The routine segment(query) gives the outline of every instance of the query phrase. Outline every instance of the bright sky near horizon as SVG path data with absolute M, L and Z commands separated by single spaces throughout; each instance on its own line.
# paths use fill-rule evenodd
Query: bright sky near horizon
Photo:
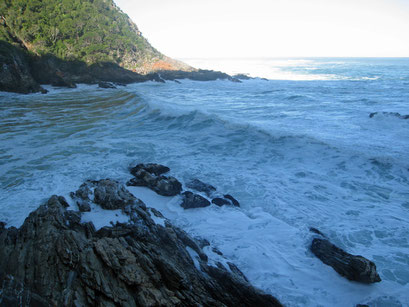
M 409 57 L 409 0 L 250 0 L 152 0 L 146 1 L 124 0 L 114 0 L 123 11 L 128 14 L 151 44 L 162 53 L 175 58 L 244 57 L 317 57 L 323 56 L 350 57 Z

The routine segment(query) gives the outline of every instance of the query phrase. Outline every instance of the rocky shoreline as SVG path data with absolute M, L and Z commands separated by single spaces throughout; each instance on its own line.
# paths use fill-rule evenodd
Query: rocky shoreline
M 30 55 L 28 51 L 21 45 L 17 43 L 13 45 L 4 41 L 0 41 L 0 91 L 13 92 L 25 94 L 41 92 L 42 93 L 48 93 L 41 85 L 52 85 L 58 87 L 76 88 L 76 84 L 82 83 L 87 84 L 97 84 L 103 88 L 114 88 L 118 85 L 150 81 L 161 82 L 171 81 L 180 82 L 177 80 L 186 79 L 201 81 L 228 80 L 234 82 L 241 82 L 240 79 L 244 79 L 244 75 L 232 76 L 219 71 L 195 69 L 185 70 L 155 70 L 149 73 L 142 74 L 125 69 L 114 63 L 99 63 L 90 66 L 80 61 L 64 61 L 51 55 L 42 56 L 42 57 Z
M 4 223 L 0 223 L 0 306 L 235 306 L 282 306 L 277 299 L 253 287 L 238 267 L 224 258 L 224 262 L 209 263 L 209 249 L 223 257 L 222 253 L 210 245 L 206 238 L 193 238 L 185 232 L 171 224 L 158 210 L 148 207 L 122 184 L 112 179 L 103 179 L 96 181 L 88 180 L 76 191 L 71 193 L 71 208 L 65 197 L 53 195 L 46 203 L 30 214 L 19 229 L 12 227 L 6 228 Z M 164 175 L 171 171 L 166 166 L 151 163 L 137 165 L 129 170 L 133 177 L 126 185 L 146 187 L 163 196 L 180 195 L 180 206 L 187 210 L 213 205 L 239 207 L 239 202 L 231 195 L 219 192 L 216 187 L 195 179 L 186 184 L 187 191 L 175 177 Z M 309 249 L 326 265 L 332 266 L 336 272 L 350 280 L 365 283 L 381 282 L 374 263 L 363 257 L 351 255 L 330 243 L 325 235 L 315 228 L 310 228 L 315 235 Z M 97 229 L 92 222 L 83 220 L 84 214 L 92 214 L 96 207 L 103 209 L 105 213 L 124 219 Z

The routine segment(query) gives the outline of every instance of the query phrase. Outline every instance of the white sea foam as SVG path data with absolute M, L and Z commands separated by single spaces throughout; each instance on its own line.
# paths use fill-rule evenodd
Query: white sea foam
M 409 223 L 409 165 L 407 159 L 409 148 L 409 121 L 381 113 L 398 112 L 406 116 L 409 96 L 405 82 L 409 64 L 403 60 L 365 60 L 333 59 L 329 60 L 309 59 L 274 65 L 282 72 L 305 75 L 336 75 L 336 80 L 294 81 L 290 80 L 276 81 L 251 80 L 236 84 L 228 81 L 198 82 L 183 80 L 180 85 L 173 82 L 135 84 L 116 90 L 105 90 L 92 86 L 80 86 L 76 90 L 54 89 L 47 95 L 21 95 L 0 93 L 0 219 L 13 226 L 20 226 L 28 214 L 53 194 L 63 195 L 70 201 L 69 192 L 74 191 L 87 179 L 113 178 L 124 183 L 131 178 L 128 167 L 137 163 L 156 162 L 170 166 L 172 175 L 185 182 L 195 177 L 215 186 L 220 193 L 229 193 L 240 201 L 241 208 L 211 206 L 199 209 L 185 210 L 179 206 L 180 197 L 163 197 L 145 188 L 128 188 L 138 197 L 163 213 L 166 218 L 192 235 L 206 238 L 225 255 L 221 256 L 205 247 L 211 264 L 233 262 L 243 271 L 253 284 L 278 297 L 288 306 L 353 306 L 358 303 L 367 303 L 371 306 L 405 306 L 409 300 Z M 361 285 L 344 279 L 313 256 L 308 249 L 313 235 L 308 231 L 309 226 L 319 228 L 336 244 L 354 254 L 360 254 L 374 261 L 383 280 L 377 285 Z M 101 211 L 99 217 L 94 215 L 96 226 L 101 227 L 115 221 L 126 221 L 126 217 L 111 212 L 110 216 Z M 164 219 L 154 217 L 157 224 L 165 225 Z M 371 112 L 379 112 L 379 116 L 369 117 Z M 270 60 L 263 62 L 269 68 Z

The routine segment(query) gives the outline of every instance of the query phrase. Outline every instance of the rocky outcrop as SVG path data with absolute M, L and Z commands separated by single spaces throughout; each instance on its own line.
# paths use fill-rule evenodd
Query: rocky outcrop
M 185 209 L 200 208 L 210 206 L 210 201 L 200 195 L 192 193 L 193 192 L 187 191 L 182 193 L 182 202 L 180 206 Z
M 177 179 L 173 177 L 169 177 L 161 175 L 157 175 L 153 172 L 152 174 L 150 168 L 141 168 L 136 171 L 134 167 L 131 172 L 136 177 L 127 182 L 127 186 L 141 186 L 150 188 L 158 194 L 164 196 L 174 196 L 180 194 L 182 190 L 182 185 Z
M 130 171 L 132 175 L 136 176 L 136 173 L 141 170 L 144 170 L 148 172 L 157 176 L 159 176 L 166 173 L 170 171 L 169 167 L 162 165 L 154 163 L 149 163 L 145 164 L 139 164 L 132 168 L 131 169 Z
M 388 116 L 393 116 L 400 119 L 409 119 L 409 115 L 401 115 L 400 113 L 396 112 L 374 112 L 369 114 L 369 118 L 372 118 L 377 115 L 380 114 Z
M 105 227 L 97 231 L 92 223 L 81 223 L 81 212 L 68 210 L 66 201 L 62 197 L 52 196 L 46 203 L 30 214 L 20 229 L 0 227 L 0 306 L 236 306 L 282 306 L 275 298 L 261 292 L 250 285 L 234 265 L 226 267 L 219 263 L 216 268 L 207 264 L 207 258 L 196 241 L 181 230 L 173 226 L 167 220 L 164 226 L 155 223 L 146 207 L 137 199 L 124 191 L 124 187 L 112 180 L 103 180 L 96 182 L 86 182 L 73 196 L 77 198 L 88 199 L 106 208 L 119 208 L 130 217 L 128 223 Z
M 204 193 L 209 197 L 211 197 L 214 193 L 216 190 L 217 189 L 213 186 L 209 184 L 205 183 L 198 179 L 191 179 L 186 185 L 187 187 L 196 191 Z
M 40 86 L 34 79 L 31 74 L 28 63 L 28 60 L 24 52 L 17 47 L 0 40 L 0 91 L 16 92 L 25 94 L 39 92 L 39 91 L 46 93 L 47 91 Z
M 361 256 L 352 255 L 344 251 L 325 239 L 318 238 L 314 238 L 310 248 L 314 255 L 318 257 L 323 262 L 331 267 L 342 276 L 343 276 L 350 280 L 365 283 L 371 283 L 380 282 L 381 280 L 376 270 L 376 265 L 371 261 Z
M 158 73 L 162 79 L 167 80 L 188 79 L 198 81 L 206 81 L 223 80 L 227 80 L 240 83 L 240 80 L 220 71 L 207 70 L 203 70 L 199 69 L 200 70 L 183 71 L 185 70 L 162 70 L 158 71 Z

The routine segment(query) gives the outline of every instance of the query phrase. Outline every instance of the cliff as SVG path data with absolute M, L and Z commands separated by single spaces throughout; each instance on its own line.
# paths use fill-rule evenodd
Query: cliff
M 178 77 L 189 78 L 199 71 L 179 61 L 167 57 L 152 47 L 129 17 L 120 10 L 112 0 L 65 0 L 61 1 L 51 0 L 2 0 L 0 6 L 0 90 L 27 93 L 41 91 L 40 84 L 74 87 L 76 83 L 96 83 L 100 81 L 127 83 L 161 79 L 155 72 L 167 72 L 168 79 L 175 79 L 171 72 L 177 72 Z M 215 75 L 203 77 L 206 71 L 201 71 L 201 75 L 195 79 L 214 80 Z M 215 77 L 224 79 L 229 78 L 227 74 L 217 73 Z

